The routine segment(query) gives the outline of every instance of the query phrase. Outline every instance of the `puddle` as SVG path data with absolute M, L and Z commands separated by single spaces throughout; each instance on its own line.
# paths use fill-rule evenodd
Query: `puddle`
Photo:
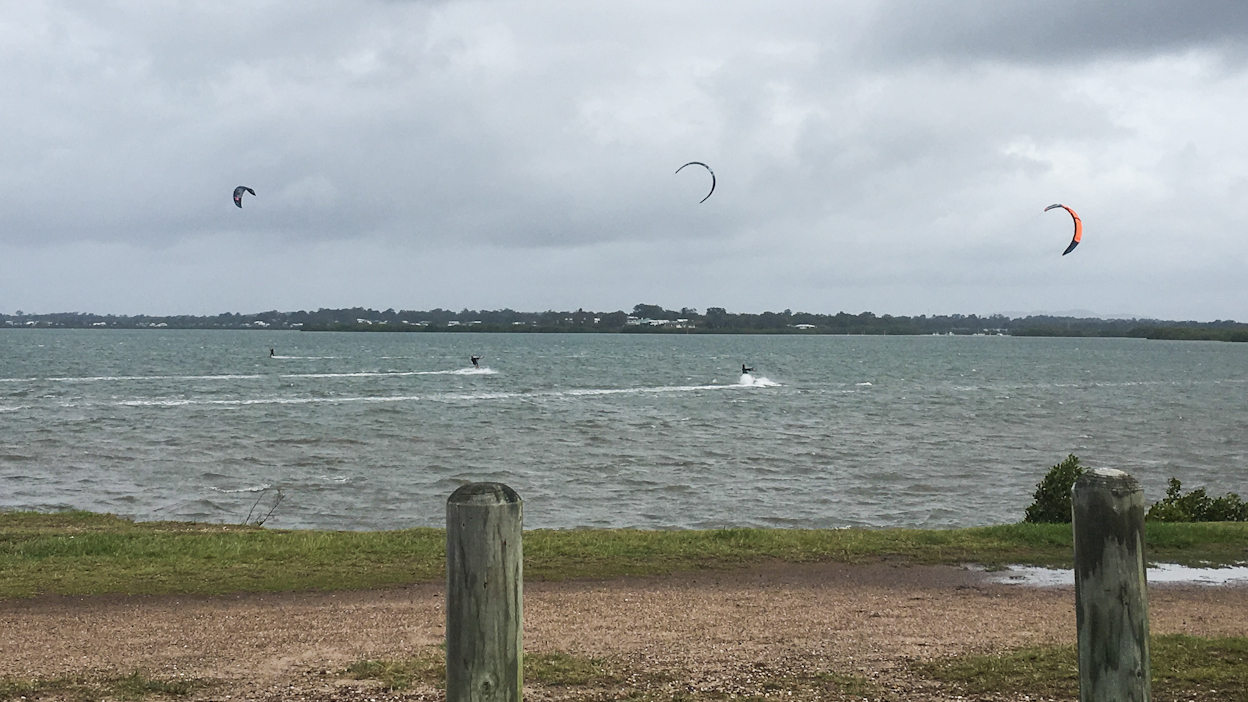
M 1147 569 L 1147 581 L 1151 584 L 1194 584 L 1214 586 L 1248 586 L 1248 566 L 1212 567 L 1191 567 L 1174 564 L 1157 564 Z M 1040 587 L 1074 586 L 1074 570 L 1024 566 L 1009 566 L 1002 570 L 985 573 L 989 582 Z

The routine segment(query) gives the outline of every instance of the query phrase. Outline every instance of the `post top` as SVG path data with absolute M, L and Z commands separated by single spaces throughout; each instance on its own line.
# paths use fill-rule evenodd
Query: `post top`
M 481 483 L 470 483 L 462 486 L 452 493 L 448 500 L 448 504 L 455 504 L 479 506 L 490 506 L 523 502 L 520 497 L 511 487 L 501 483 L 483 482 Z
M 1106 489 L 1116 494 L 1124 494 L 1131 493 L 1142 490 L 1137 480 L 1127 472 L 1111 468 L 1094 468 L 1084 472 L 1075 482 L 1073 490 L 1100 489 Z

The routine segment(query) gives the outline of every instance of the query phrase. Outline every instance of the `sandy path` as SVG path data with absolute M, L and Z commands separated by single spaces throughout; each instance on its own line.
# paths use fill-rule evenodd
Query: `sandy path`
M 730 693 L 748 671 L 834 671 L 858 673 L 885 680 L 907 662 L 975 650 L 990 651 L 1037 643 L 1074 641 L 1073 588 L 1042 589 L 984 583 L 983 575 L 952 567 L 785 565 L 755 571 L 616 580 L 526 584 L 526 651 L 559 651 L 612 659 L 625 669 L 678 671 L 682 686 Z M 197 697 L 341 698 L 349 692 L 337 675 L 348 663 L 365 658 L 398 658 L 435 647 L 443 638 L 443 591 L 439 584 L 380 591 L 201 597 L 46 598 L 0 602 L 0 676 L 48 678 L 63 674 L 142 671 L 162 677 L 212 678 L 225 682 Z M 1150 593 L 1153 632 L 1248 636 L 1248 587 L 1155 587 Z

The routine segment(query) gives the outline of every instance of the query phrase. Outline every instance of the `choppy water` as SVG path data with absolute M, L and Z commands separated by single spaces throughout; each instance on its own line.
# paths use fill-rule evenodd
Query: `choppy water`
M 240 522 L 260 499 L 264 512 L 278 487 L 285 496 L 269 526 L 374 529 L 443 524 L 445 499 L 460 483 L 483 480 L 504 481 L 525 497 L 527 527 L 720 527 L 959 526 L 1018 521 L 1045 469 L 1074 451 L 1089 465 L 1123 468 L 1142 480 L 1149 500 L 1159 499 L 1172 474 L 1189 486 L 1248 493 L 1248 344 L 980 337 L 512 335 L 174 331 L 4 330 L 0 332 L 0 508 L 53 509 L 72 507 L 158 519 Z M 470 353 L 484 354 L 481 372 L 469 368 Z M 757 367 L 752 381 L 739 373 L 743 361 Z

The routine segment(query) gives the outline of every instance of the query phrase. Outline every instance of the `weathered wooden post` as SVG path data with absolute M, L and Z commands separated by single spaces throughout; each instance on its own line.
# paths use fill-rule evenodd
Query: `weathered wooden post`
M 1151 698 L 1151 674 L 1149 652 L 1149 619 L 1147 603 L 1144 523 L 1145 507 L 1143 491 L 1133 477 L 1120 470 L 1100 468 L 1087 471 L 1076 480 L 1072 492 L 1080 702 L 1148 702 Z
M 447 609 L 446 638 L 447 702 L 522 702 L 522 610 L 523 594 L 522 559 L 522 501 L 514 489 L 499 483 L 475 483 L 461 486 L 447 500 Z

